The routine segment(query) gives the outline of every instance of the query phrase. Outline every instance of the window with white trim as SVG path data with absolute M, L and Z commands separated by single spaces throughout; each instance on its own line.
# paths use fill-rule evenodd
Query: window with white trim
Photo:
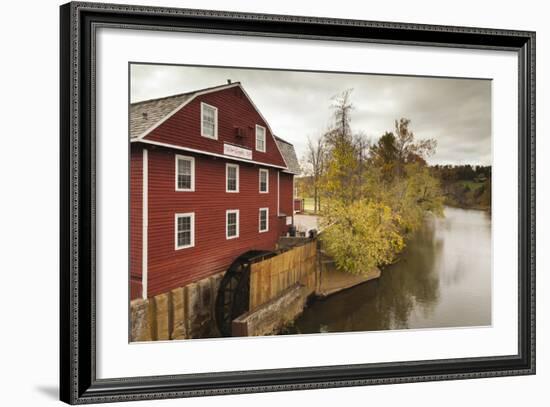
M 194 247 L 194 239 L 195 241 L 194 231 L 195 227 L 194 223 L 194 213 L 182 213 L 175 215 L 175 249 L 177 250 L 187 248 Z
M 176 174 L 175 187 L 176 191 L 194 191 L 195 166 L 195 162 L 194 157 L 176 155 Z
M 258 125 L 256 125 L 256 149 L 257 151 L 266 152 L 266 128 L 262 126 Z
M 259 232 L 267 232 L 269 229 L 269 209 L 267 208 L 260 208 L 259 211 Z
M 205 103 L 201 103 L 201 136 L 213 139 L 218 139 L 218 110 L 216 107 L 209 105 Z
M 259 172 L 259 192 L 262 193 L 268 193 L 269 191 L 269 170 L 265 169 L 260 169 Z
M 226 239 L 231 239 L 239 237 L 239 210 L 226 210 Z
M 235 164 L 226 164 L 226 192 L 239 192 L 239 166 Z

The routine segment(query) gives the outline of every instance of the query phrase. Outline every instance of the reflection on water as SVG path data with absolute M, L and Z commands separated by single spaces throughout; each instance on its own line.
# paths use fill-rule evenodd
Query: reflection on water
M 424 226 L 410 241 L 399 262 L 385 269 L 380 278 L 331 296 L 324 300 L 317 300 L 308 307 L 290 332 L 297 333 L 340 332 L 415 328 L 479 326 L 491 324 L 491 219 L 488 213 L 483 211 L 446 208 L 444 219 L 428 218 Z

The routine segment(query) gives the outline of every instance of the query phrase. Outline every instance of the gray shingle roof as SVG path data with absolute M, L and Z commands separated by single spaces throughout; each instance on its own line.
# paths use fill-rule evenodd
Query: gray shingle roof
M 190 93 L 136 103 L 130 106 L 130 137 L 133 138 L 137 137 L 156 124 L 184 102 L 192 97 L 193 93 Z
M 185 93 L 133 103 L 130 106 L 130 138 L 135 138 L 139 136 L 163 119 L 186 101 L 190 99 L 196 94 L 200 92 L 213 91 L 219 88 L 225 88 L 231 86 L 239 86 L 240 82 L 234 82 L 230 84 L 226 84 Z
M 297 158 L 294 146 L 290 143 L 276 136 L 275 135 L 275 139 L 278 147 L 288 168 L 287 171 L 297 175 L 301 173 L 301 168 Z

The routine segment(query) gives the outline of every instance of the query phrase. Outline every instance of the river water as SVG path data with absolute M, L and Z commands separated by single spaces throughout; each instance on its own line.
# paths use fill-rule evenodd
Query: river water
M 289 333 L 343 332 L 400 329 L 482 326 L 491 324 L 491 221 L 490 214 L 484 211 L 459 209 L 446 207 L 444 218 L 427 217 L 423 227 L 410 240 L 398 263 L 384 269 L 380 278 L 333 295 L 323 300 L 316 300 L 306 308 Z

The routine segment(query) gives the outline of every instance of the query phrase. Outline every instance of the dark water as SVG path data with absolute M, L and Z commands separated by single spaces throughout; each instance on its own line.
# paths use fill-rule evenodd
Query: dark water
M 334 295 L 324 300 L 317 300 L 309 306 L 291 329 L 292 333 L 340 332 L 418 328 L 480 326 L 491 324 L 491 222 L 490 215 L 483 211 L 446 208 L 444 219 L 428 218 L 424 226 L 410 241 L 399 262 L 385 269 L 379 279 L 371 281 Z

